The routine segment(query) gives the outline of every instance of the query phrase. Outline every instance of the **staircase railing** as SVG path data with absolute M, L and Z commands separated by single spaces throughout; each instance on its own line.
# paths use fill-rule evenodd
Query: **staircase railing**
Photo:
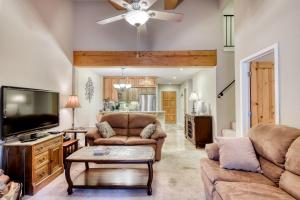
M 220 98 L 224 95 L 224 94 L 235 82 L 235 80 L 234 80 L 228 85 L 219 93 L 217 97 Z

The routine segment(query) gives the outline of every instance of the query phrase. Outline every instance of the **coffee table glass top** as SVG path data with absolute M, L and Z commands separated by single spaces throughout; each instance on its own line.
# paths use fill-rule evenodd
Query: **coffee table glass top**
M 126 162 L 133 161 L 145 161 L 154 160 L 155 153 L 153 148 L 148 146 L 91 146 L 87 147 L 84 147 L 77 151 L 72 154 L 66 158 L 66 161 L 80 162 L 91 161 L 122 161 Z M 96 155 L 94 155 L 94 150 L 101 148 L 101 150 L 106 149 L 103 153 Z

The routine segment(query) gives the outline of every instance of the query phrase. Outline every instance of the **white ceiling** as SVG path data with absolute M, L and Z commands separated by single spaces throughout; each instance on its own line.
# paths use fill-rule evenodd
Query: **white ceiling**
M 126 68 L 124 71 L 124 76 L 153 76 L 158 77 L 158 83 L 161 84 L 180 84 L 187 80 L 191 79 L 194 75 L 200 71 L 201 71 L 201 68 Z M 95 72 L 103 76 L 121 76 L 122 72 L 121 73 L 121 68 L 91 68 L 90 70 Z

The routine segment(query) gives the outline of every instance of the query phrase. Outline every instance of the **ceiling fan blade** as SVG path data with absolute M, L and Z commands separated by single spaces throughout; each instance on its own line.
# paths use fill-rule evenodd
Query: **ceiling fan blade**
M 174 21 L 178 22 L 182 21 L 182 20 L 184 16 L 184 14 L 178 13 L 173 13 L 157 11 L 149 10 L 148 13 L 150 17 L 150 18 L 160 20 L 170 21 Z
M 145 24 L 143 25 L 138 27 L 138 32 L 143 35 L 147 34 L 147 25 Z
M 103 25 L 114 22 L 124 19 L 125 15 L 123 14 L 121 15 L 120 15 L 112 17 L 102 20 L 95 22 L 98 24 Z
M 130 4 L 123 0 L 109 0 L 112 2 L 128 10 L 131 10 L 132 8 L 132 6 Z
M 154 6 L 152 5 L 158 1 L 156 0 L 141 0 L 139 3 L 142 9 L 147 10 L 151 7 Z

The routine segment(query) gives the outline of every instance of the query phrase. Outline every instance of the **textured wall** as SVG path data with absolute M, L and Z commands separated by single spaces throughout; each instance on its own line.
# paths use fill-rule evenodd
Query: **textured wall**
M 300 39 L 300 15 L 299 11 L 300 5 L 300 0 L 291 0 L 287 1 L 277 0 L 245 0 L 241 1 L 235 1 L 236 25 L 236 78 L 237 82 L 236 87 L 236 104 L 237 126 L 239 130 L 240 124 L 240 96 L 239 89 L 240 65 L 240 60 L 278 42 L 279 46 L 279 51 L 280 89 L 280 103 L 281 123 L 291 126 L 300 127 L 299 119 L 300 107 L 300 93 L 299 95 L 300 85 L 299 77 L 300 71 L 299 65 Z

